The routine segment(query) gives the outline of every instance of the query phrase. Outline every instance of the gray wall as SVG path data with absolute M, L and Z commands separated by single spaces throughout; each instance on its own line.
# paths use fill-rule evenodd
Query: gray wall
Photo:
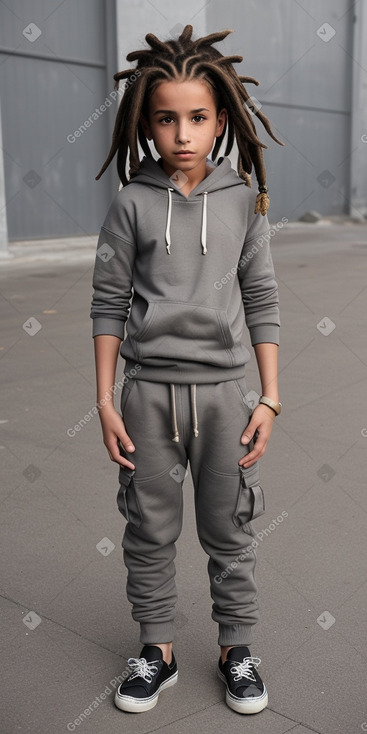
M 296 219 L 307 210 L 315 209 L 324 214 L 340 214 L 349 210 L 350 183 L 350 159 L 352 52 L 353 13 L 347 12 L 351 5 L 349 0 L 305 0 L 301 3 L 282 0 L 271 2 L 264 0 L 227 0 L 226 4 L 220 0 L 212 0 L 208 6 L 208 31 L 228 27 L 237 30 L 227 40 L 228 51 L 242 54 L 245 60 L 236 67 L 237 71 L 256 78 L 261 86 L 248 85 L 249 94 L 254 95 L 263 106 L 262 111 L 269 117 L 276 135 L 287 145 L 283 149 L 270 139 L 259 121 L 255 120 L 260 139 L 270 147 L 264 154 L 267 169 L 272 218 L 286 217 Z M 337 32 L 325 43 L 316 32 L 326 22 Z
M 95 118 L 72 143 L 67 140 L 100 106 L 113 88 L 110 66 L 115 70 L 116 60 L 109 57 L 115 47 L 115 33 L 111 34 L 108 24 L 114 22 L 106 10 L 114 10 L 114 3 L 97 0 L 79 0 L 75 2 L 55 0 L 26 0 L 13 0 L 7 6 L 0 4 L 0 92 L 2 103 L 4 158 L 9 237 L 15 239 L 94 233 L 98 231 L 112 194 L 112 174 L 106 174 L 98 184 L 94 178 L 106 156 L 110 142 L 110 131 L 116 108 L 116 101 L 102 113 L 95 113 Z
M 185 23 L 192 23 L 197 36 L 225 28 L 236 29 L 220 47 L 223 51 L 244 55 L 244 62 L 236 67 L 239 72 L 259 79 L 260 87 L 248 85 L 248 91 L 259 100 L 276 133 L 287 145 L 282 149 L 269 138 L 260 123 L 256 121 L 259 136 L 269 147 L 265 154 L 271 200 L 271 219 L 298 219 L 306 210 L 315 209 L 326 215 L 351 213 L 361 216 L 367 214 L 367 106 L 366 102 L 367 22 L 365 4 L 348 0 L 275 0 L 210 0 L 201 4 L 193 0 L 178 4 L 165 0 L 46 0 L 14 0 L 0 4 L 0 93 L 2 106 L 4 157 L 9 236 L 13 239 L 97 233 L 118 183 L 114 164 L 97 184 L 93 179 L 107 153 L 118 102 L 113 102 L 73 143 L 66 141 L 103 103 L 113 89 L 112 73 L 129 65 L 124 56 L 132 49 L 144 46 L 146 33 L 152 31 L 162 38 L 178 34 Z M 333 37 L 319 31 L 326 22 L 335 30 Z M 41 34 L 35 39 L 34 27 L 27 33 L 31 22 L 40 28 Z M 236 163 L 236 153 L 230 157 Z

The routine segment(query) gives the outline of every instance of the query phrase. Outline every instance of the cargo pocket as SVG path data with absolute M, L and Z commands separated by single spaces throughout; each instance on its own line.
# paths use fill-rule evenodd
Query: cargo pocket
M 120 487 L 117 496 L 117 502 L 118 508 L 121 513 L 128 522 L 137 527 L 140 527 L 142 520 L 142 514 L 135 488 L 134 479 L 135 470 L 121 467 L 119 473 L 119 477 Z
M 264 494 L 262 489 L 258 482 L 259 478 L 259 469 L 257 463 L 246 469 L 240 466 L 240 484 L 236 508 L 232 519 L 236 527 L 245 526 L 252 520 L 262 515 L 265 511 L 265 507 Z

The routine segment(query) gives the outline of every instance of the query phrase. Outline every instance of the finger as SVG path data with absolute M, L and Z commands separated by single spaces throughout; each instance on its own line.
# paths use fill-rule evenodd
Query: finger
M 257 461 L 264 455 L 266 449 L 267 441 L 263 439 L 258 439 L 256 442 L 253 450 L 240 459 L 239 465 L 245 467 L 243 468 L 248 468 Z
M 135 465 L 127 459 L 120 454 L 119 452 L 115 453 L 115 452 L 108 451 L 110 458 L 113 462 L 118 463 L 120 466 L 128 468 L 133 470 L 135 469 Z
M 249 445 L 253 441 L 254 445 L 256 442 L 257 444 L 259 433 L 257 425 L 253 430 L 249 434 L 248 429 L 242 434 L 241 439 L 241 443 L 245 445 L 247 445 L 251 448 Z
M 118 437 L 120 442 L 122 446 L 127 452 L 131 452 L 135 451 L 135 447 L 132 441 L 126 432 L 122 432 Z
M 251 422 L 250 422 L 243 433 L 241 437 L 241 443 L 245 445 L 247 445 L 253 438 L 256 431 L 257 425 L 256 425 Z
M 126 458 L 120 456 L 117 462 L 118 464 L 119 462 L 120 466 L 134 470 L 135 470 L 135 465 L 127 459 L 124 459 Z
M 105 443 L 111 461 L 117 463 L 121 466 L 127 467 L 131 469 L 135 469 L 135 465 L 122 455 L 119 446 L 118 440 L 116 437 L 116 442 L 112 442 Z

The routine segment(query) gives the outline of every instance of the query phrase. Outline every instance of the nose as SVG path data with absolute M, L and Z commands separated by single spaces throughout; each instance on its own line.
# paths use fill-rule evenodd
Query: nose
M 177 143 L 185 144 L 189 142 L 190 140 L 189 132 L 188 128 L 187 123 L 186 121 L 182 121 L 178 123 L 178 126 L 176 138 Z

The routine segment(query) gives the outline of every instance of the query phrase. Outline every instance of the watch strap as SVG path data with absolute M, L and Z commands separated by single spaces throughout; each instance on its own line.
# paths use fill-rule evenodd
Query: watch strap
M 263 404 L 267 406 L 273 410 L 276 415 L 280 414 L 282 408 L 282 404 L 279 402 L 277 403 L 269 398 L 265 396 L 261 396 L 259 400 L 259 404 Z

